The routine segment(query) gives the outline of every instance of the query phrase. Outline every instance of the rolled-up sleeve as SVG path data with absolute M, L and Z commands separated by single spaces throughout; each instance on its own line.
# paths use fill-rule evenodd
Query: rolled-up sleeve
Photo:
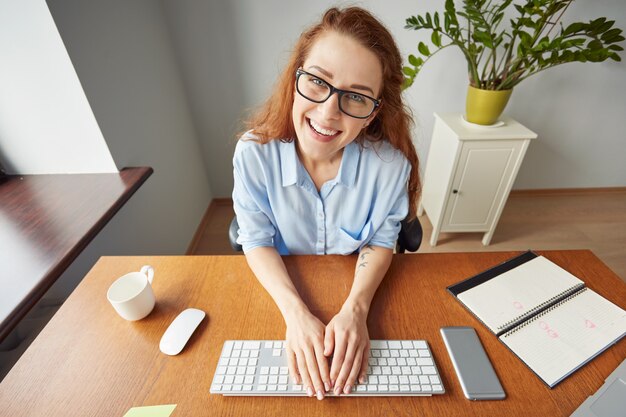
M 263 181 L 265 177 L 262 164 L 251 148 L 244 149 L 239 142 L 233 158 L 233 164 L 234 186 L 232 196 L 234 209 L 239 227 L 237 243 L 242 245 L 243 251 L 247 252 L 257 247 L 272 246 L 276 230 L 269 217 L 267 209 L 269 206 L 266 187 Z
M 400 169 L 395 172 L 391 181 L 383 188 L 389 191 L 381 194 L 382 198 L 378 198 L 374 206 L 376 211 L 384 207 L 384 211 L 376 213 L 377 215 L 384 216 L 381 226 L 377 229 L 368 243 L 368 245 L 384 247 L 391 249 L 395 248 L 401 226 L 400 222 L 405 219 L 408 213 L 409 204 L 408 193 L 408 181 L 411 168 L 408 162 L 403 158 L 403 163 Z

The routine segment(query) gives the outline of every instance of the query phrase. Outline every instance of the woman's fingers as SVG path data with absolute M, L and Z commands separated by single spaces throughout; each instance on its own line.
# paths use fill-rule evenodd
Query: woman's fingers
M 348 378 L 353 367 L 353 364 L 356 358 L 355 357 L 357 351 L 355 343 L 348 343 L 345 356 L 340 369 L 339 374 L 336 380 L 335 393 L 339 394 L 342 393 L 349 393 L 345 391 L 351 388 L 346 385 Z M 359 359 L 359 366 L 360 364 L 360 357 Z
M 298 372 L 298 368 L 296 360 L 296 356 L 293 350 L 287 345 L 286 352 L 286 356 L 287 354 L 289 372 L 296 385 L 302 383 L 301 378 Z
M 332 323 L 332 321 L 326 328 L 324 340 L 324 355 L 328 357 L 328 356 L 333 355 L 332 354 L 334 350 L 334 342 L 335 336 L 334 327 Z
M 331 384 L 333 388 L 336 395 L 338 395 L 342 392 L 343 386 L 339 386 L 338 382 L 338 378 L 346 356 L 347 344 L 346 339 L 335 340 L 335 349 L 330 372 Z
M 317 364 L 324 389 L 324 392 L 328 392 L 330 389 L 330 376 L 329 369 L 328 360 L 325 354 L 324 347 L 321 343 L 314 346 L 316 359 L 317 359 Z
M 352 366 L 347 377 L 343 392 L 348 395 L 353 389 L 356 383 L 363 365 L 364 349 L 360 348 L 356 350 L 354 358 L 352 362 Z M 367 369 L 367 359 L 365 362 L 365 369 Z M 367 371 L 363 371 L 364 374 Z M 347 365 L 347 361 L 345 364 Z
M 310 397 L 314 395 L 313 385 L 310 378 L 306 361 L 305 357 L 302 351 L 296 353 L 296 359 L 298 367 L 298 371 L 301 377 L 303 386 L 305 387 L 308 396 Z
M 304 355 L 308 368 L 308 372 L 312 386 L 316 396 L 320 400 L 324 398 L 324 394 L 325 390 L 323 382 L 321 377 L 317 359 L 315 353 L 314 349 L 310 346 L 306 346 L 304 349 Z M 307 388 L 307 393 L 311 395 L 308 390 Z M 324 358 L 323 354 L 321 358 Z

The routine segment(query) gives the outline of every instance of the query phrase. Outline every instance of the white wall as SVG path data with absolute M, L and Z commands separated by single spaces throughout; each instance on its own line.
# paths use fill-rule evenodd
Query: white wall
M 9 174 L 75 173 L 118 172 L 115 164 L 92 112 L 45 1 L 41 0 L 0 0 L 0 162 Z
M 64 294 L 76 284 L 101 255 L 184 254 L 212 197 L 194 125 L 160 4 L 150 0 L 84 2 L 80 0 L 49 0 L 48 5 L 109 148 L 118 166 L 152 166 L 155 172 L 69 268 L 49 293 L 50 298 Z
M 236 132 L 235 126 L 246 110 L 263 102 L 268 95 L 281 68 L 302 29 L 319 19 L 324 9 L 338 3 L 333 1 L 231 0 L 225 5 L 207 5 L 200 0 L 167 3 L 167 18 L 177 46 L 184 77 L 194 104 L 201 103 L 194 109 L 207 126 Z M 625 120 L 626 104 L 623 94 L 626 89 L 626 64 L 608 61 L 600 64 L 569 64 L 549 70 L 530 78 L 516 88 L 505 112 L 539 134 L 539 138 L 530 146 L 514 187 L 518 189 L 626 186 Z M 426 66 L 407 95 L 408 102 L 413 109 L 417 125 L 413 135 L 420 155 L 425 164 L 433 126 L 433 112 L 464 111 L 467 84 L 466 64 L 459 51 L 448 49 L 437 56 Z M 404 29 L 405 19 L 410 15 L 443 9 L 443 0 L 398 0 L 392 1 L 371 0 L 338 4 L 356 4 L 367 8 L 376 14 L 393 33 L 403 54 L 416 53 L 418 41 L 429 39 L 429 35 Z M 229 196 L 232 188 L 231 149 L 223 145 L 224 135 L 201 134 L 207 163 L 218 175 L 211 174 L 215 195 L 219 197 Z M 567 10 L 564 22 L 583 21 L 602 16 L 617 20 L 616 26 L 626 29 L 626 7 L 622 0 L 607 0 L 600 2 L 577 1 Z M 239 104 L 239 109 L 233 110 L 233 103 Z

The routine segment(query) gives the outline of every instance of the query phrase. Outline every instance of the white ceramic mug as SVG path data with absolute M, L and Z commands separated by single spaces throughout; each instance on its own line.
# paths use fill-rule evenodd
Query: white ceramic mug
M 156 301 L 152 286 L 154 270 L 151 266 L 146 265 L 142 267 L 140 272 L 132 272 L 124 275 L 117 279 L 109 288 L 107 293 L 107 297 L 109 301 L 121 317 L 127 320 L 132 321 L 140 320 L 148 315 L 153 309 Z

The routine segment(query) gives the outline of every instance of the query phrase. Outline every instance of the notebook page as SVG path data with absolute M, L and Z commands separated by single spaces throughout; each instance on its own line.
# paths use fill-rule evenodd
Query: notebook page
M 496 334 L 509 322 L 530 311 L 545 302 L 578 284 L 583 285 L 582 281 L 542 256 L 539 256 L 484 283 L 461 293 L 457 297 Z
M 590 289 L 586 289 L 562 303 L 530 320 L 516 329 L 499 338 L 551 387 L 582 365 L 605 348 L 626 334 L 626 312 Z

